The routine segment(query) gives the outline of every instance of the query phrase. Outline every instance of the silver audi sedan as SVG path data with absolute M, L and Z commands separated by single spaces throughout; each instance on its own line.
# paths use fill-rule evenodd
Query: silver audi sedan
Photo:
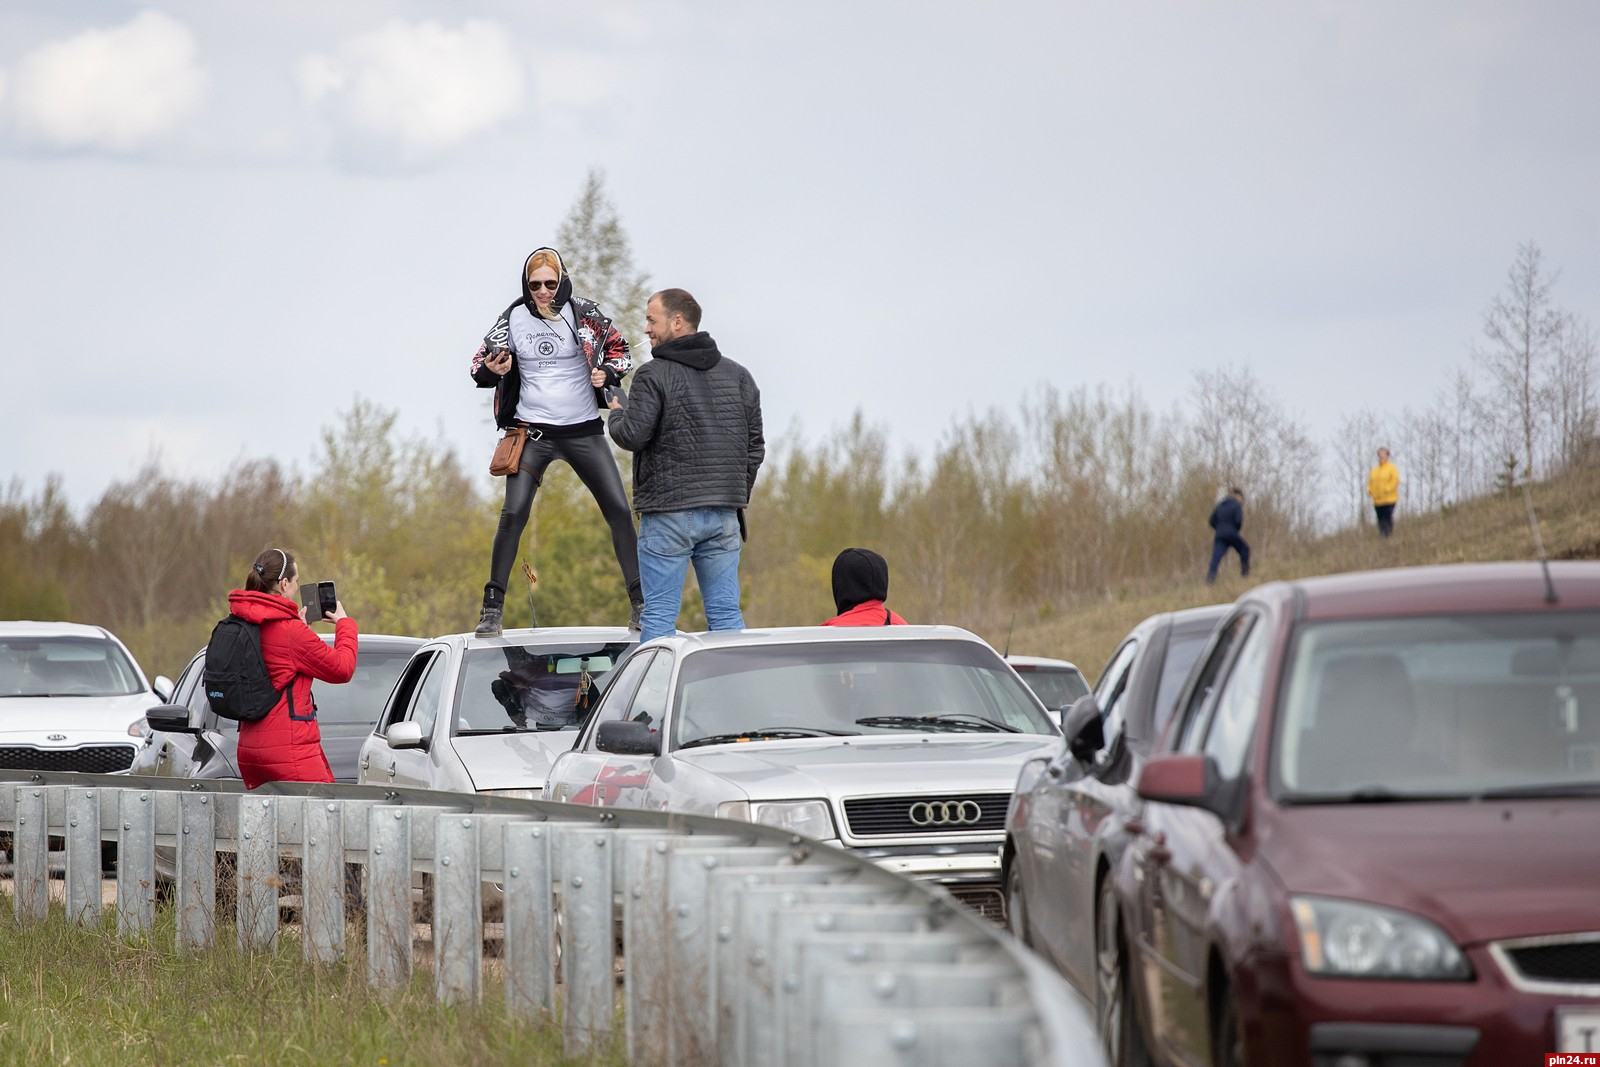
M 866 855 L 885 867 L 937 882 L 991 918 L 1004 916 L 998 860 L 1008 799 L 1022 763 L 1060 747 L 1060 734 L 1040 701 L 990 646 L 966 630 L 939 625 L 858 628 L 814 627 L 675 635 L 644 644 L 618 666 L 571 750 L 555 759 L 545 791 L 545 800 L 701 813 L 771 824 Z

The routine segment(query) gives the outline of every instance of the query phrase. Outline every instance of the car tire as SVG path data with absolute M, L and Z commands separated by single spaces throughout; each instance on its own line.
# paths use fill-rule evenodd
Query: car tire
M 1213 1064 L 1217 1067 L 1243 1067 L 1245 1061 L 1242 1037 L 1239 1029 L 1237 1007 L 1231 992 L 1224 988 L 1213 1029 Z
M 1097 898 L 1095 952 L 1096 984 L 1095 1023 L 1107 1060 L 1115 1067 L 1151 1067 L 1152 1059 L 1139 1022 L 1127 965 L 1128 957 L 1110 877 L 1102 878 Z
M 1005 889 L 1006 923 L 1008 930 L 1016 939 L 1029 948 L 1033 947 L 1027 924 L 1027 910 L 1023 892 L 1021 876 L 1015 858 L 1007 870 Z

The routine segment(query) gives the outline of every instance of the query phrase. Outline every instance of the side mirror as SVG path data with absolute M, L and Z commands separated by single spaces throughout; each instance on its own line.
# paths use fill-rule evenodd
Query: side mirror
M 190 724 L 191 711 L 187 706 L 167 703 L 147 710 L 145 720 L 151 730 L 172 733 L 198 734 L 202 732 L 201 726 Z
M 158 675 L 152 683 L 152 691 L 164 702 L 170 702 L 174 691 L 174 682 L 165 675 Z
M 384 736 L 391 749 L 425 748 L 421 727 L 417 722 L 408 720 L 395 723 L 389 727 Z
M 1063 730 L 1071 755 L 1086 763 L 1104 746 L 1103 714 L 1093 694 L 1087 694 L 1073 703 L 1064 716 Z
M 630 720 L 603 722 L 597 728 L 595 745 L 599 751 L 622 755 L 640 755 L 655 756 L 660 754 L 660 735 L 652 731 L 647 723 Z

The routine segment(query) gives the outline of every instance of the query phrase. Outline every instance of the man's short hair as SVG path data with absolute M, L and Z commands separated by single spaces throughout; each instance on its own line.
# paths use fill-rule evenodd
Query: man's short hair
M 669 288 L 653 294 L 652 299 L 659 300 L 668 318 L 674 315 L 682 315 L 692 330 L 698 331 L 702 313 L 701 306 L 689 292 L 680 288 Z
M 1244 497 L 1244 491 L 1238 487 L 1230 487 L 1230 494 L 1242 500 Z

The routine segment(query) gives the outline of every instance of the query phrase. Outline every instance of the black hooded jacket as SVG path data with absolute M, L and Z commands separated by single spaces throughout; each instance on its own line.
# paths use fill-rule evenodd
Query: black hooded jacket
M 747 506 L 765 450 L 759 391 L 747 368 L 721 355 L 712 336 L 700 331 L 654 346 L 651 360 L 635 371 L 628 405 L 611 413 L 608 424 L 612 441 L 635 454 L 633 508 L 641 514 L 690 510 L 696 508 L 741 509 Z

